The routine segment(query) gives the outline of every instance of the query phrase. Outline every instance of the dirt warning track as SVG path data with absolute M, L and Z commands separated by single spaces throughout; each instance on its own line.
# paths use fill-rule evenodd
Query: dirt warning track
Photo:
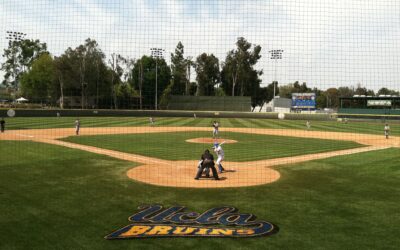
M 338 140 L 354 141 L 366 146 L 360 148 L 344 150 L 265 160 L 245 162 L 224 162 L 224 166 L 228 171 L 220 175 L 222 180 L 218 181 L 210 179 L 193 180 L 196 172 L 197 161 L 171 161 L 111 150 L 57 140 L 70 136 L 74 136 L 74 129 L 48 129 L 12 130 L 0 135 L 0 140 L 27 140 L 50 144 L 67 147 L 104 155 L 123 160 L 140 163 L 141 165 L 131 169 L 127 172 L 127 176 L 137 181 L 155 185 L 175 187 L 205 188 L 240 187 L 267 184 L 275 181 L 280 178 L 279 172 L 271 167 L 281 165 L 297 163 L 343 155 L 352 154 L 395 147 L 400 147 L 400 138 L 394 136 L 387 141 L 383 136 L 352 133 L 329 132 L 277 129 L 233 128 L 224 128 L 219 131 L 285 136 Z M 211 131 L 205 127 L 108 127 L 106 128 L 82 128 L 81 135 L 129 134 L 170 132 Z

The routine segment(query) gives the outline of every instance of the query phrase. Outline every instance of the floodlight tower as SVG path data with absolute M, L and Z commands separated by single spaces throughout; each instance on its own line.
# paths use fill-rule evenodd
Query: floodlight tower
M 14 41 L 15 42 L 19 42 L 24 40 L 26 36 L 26 33 L 8 30 L 7 32 L 6 30 L 6 38 L 9 42 L 9 47 L 13 46 Z M 13 73 L 12 75 L 15 82 L 15 89 L 17 90 L 19 89 L 19 85 L 17 81 L 17 76 L 18 74 L 16 72 L 16 61 L 17 59 L 15 55 L 13 57 Z M 23 66 L 21 70 L 24 71 L 24 70 Z
M 275 60 L 274 67 L 274 92 L 273 97 L 275 100 L 276 92 L 276 87 L 277 79 L 276 74 L 277 76 L 277 61 L 281 59 L 282 59 L 282 53 L 285 51 L 281 49 L 277 49 L 275 50 L 271 50 L 269 51 L 270 55 L 270 59 L 271 59 Z
M 21 41 L 25 39 L 26 34 L 21 32 L 13 31 L 8 30 L 7 32 L 6 30 L 6 39 L 10 41 L 9 42 L 17 41 Z
M 158 104 L 157 96 L 158 94 L 158 61 L 160 58 L 163 59 L 163 55 L 165 51 L 164 49 L 160 48 L 152 48 L 150 49 L 151 53 L 151 55 L 154 59 L 155 57 L 156 64 L 155 73 L 156 71 L 155 89 L 155 110 L 157 110 Z

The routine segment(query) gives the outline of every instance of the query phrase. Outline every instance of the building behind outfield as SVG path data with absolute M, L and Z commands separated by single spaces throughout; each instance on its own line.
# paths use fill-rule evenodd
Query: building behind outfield
M 400 115 L 400 96 L 393 96 L 387 95 L 373 96 L 355 95 L 352 97 L 339 97 L 340 105 L 338 112 L 341 114 L 364 114 L 369 115 L 367 114 L 374 115 Z

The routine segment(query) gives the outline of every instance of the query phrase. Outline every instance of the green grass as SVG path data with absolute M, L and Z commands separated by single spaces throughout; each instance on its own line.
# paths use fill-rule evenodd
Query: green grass
M 66 141 L 119 151 L 144 155 L 169 160 L 183 160 L 198 159 L 202 153 L 207 148 L 211 150 L 212 144 L 199 144 L 186 142 L 187 139 L 202 137 L 210 137 L 210 133 L 202 132 L 177 132 L 173 133 L 156 133 L 134 134 L 110 135 L 84 136 L 71 136 L 62 140 Z M 323 152 L 360 147 L 361 145 L 354 142 L 290 137 L 224 132 L 223 135 L 224 139 L 230 139 L 237 140 L 238 143 L 223 145 L 226 161 L 245 161 L 276 158 Z
M 244 188 L 210 189 L 188 189 L 156 187 L 129 180 L 125 174 L 134 164 L 82 151 L 37 143 L 0 141 L 0 249 L 188 249 L 192 248 L 201 249 L 397 249 L 400 244 L 400 215 L 400 149 L 392 149 L 338 157 L 282 167 L 277 167 L 282 175 L 281 180 L 268 185 Z M 179 204 L 187 206 L 189 210 L 200 211 L 223 204 L 235 206 L 245 213 L 253 213 L 259 218 L 277 224 L 280 229 L 278 233 L 269 237 L 245 239 L 160 239 L 107 241 L 103 239 L 105 235 L 130 223 L 126 219 L 134 213 L 139 204 L 163 204 L 167 206 Z
M 376 134 L 383 134 L 384 120 L 377 120 L 368 122 L 355 122 L 351 121 L 347 124 L 341 123 L 334 121 L 311 121 L 311 130 L 322 131 L 347 132 L 355 133 Z M 218 119 L 223 127 L 267 128 L 278 129 L 305 129 L 305 121 L 299 120 L 284 120 L 262 119 L 221 118 L 223 119 Z M 74 126 L 75 117 L 53 117 L 21 118 L 17 117 L 15 118 L 7 118 L 6 123 L 7 129 L 24 129 L 59 128 L 70 128 Z M 89 127 L 109 127 L 132 126 L 149 126 L 149 121 L 147 117 L 81 117 L 82 128 Z M 212 122 L 216 118 L 174 118 L 156 117 L 156 126 L 188 126 L 211 127 Z M 400 135 L 400 124 L 395 122 L 391 122 L 391 135 Z

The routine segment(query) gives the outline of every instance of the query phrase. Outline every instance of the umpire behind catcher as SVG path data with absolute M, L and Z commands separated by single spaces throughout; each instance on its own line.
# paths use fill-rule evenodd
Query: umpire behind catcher
M 204 153 L 203 153 L 201 157 L 202 163 L 198 170 L 197 174 L 195 178 L 197 180 L 200 178 L 205 168 L 211 168 L 213 175 L 213 176 L 215 180 L 219 180 L 219 178 L 216 169 L 214 165 L 214 158 L 213 156 L 207 148 Z

